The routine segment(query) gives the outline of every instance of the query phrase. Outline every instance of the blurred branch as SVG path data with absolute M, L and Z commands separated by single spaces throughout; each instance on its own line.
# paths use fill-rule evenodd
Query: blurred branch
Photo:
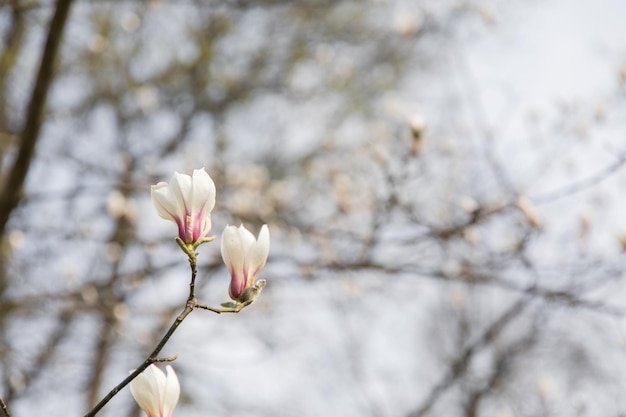
M 408 414 L 408 417 L 421 417 L 426 415 L 435 404 L 441 396 L 446 391 L 459 379 L 464 375 L 476 353 L 477 353 L 491 342 L 516 318 L 521 314 L 530 303 L 530 298 L 524 297 L 519 300 L 504 312 L 498 319 L 494 321 L 480 337 L 473 343 L 466 347 L 453 363 L 450 365 L 450 369 L 440 382 L 435 386 L 419 408 Z
M 27 113 L 21 137 L 20 149 L 16 159 L 8 174 L 8 178 L 0 195 L 0 236 L 4 235 L 6 225 L 11 214 L 18 205 L 21 198 L 23 185 L 31 164 L 43 119 L 49 88 L 53 79 L 54 66 L 59 49 L 64 28 L 72 0 L 58 0 L 56 9 L 50 24 L 49 30 L 38 74 L 26 113 Z
M 626 162 L 626 152 L 618 156 L 616 161 L 594 174 L 586 178 L 557 190 L 539 195 L 531 198 L 535 203 L 546 203 L 564 197 L 568 196 L 594 186 L 604 180 L 611 175 L 616 172 L 624 166 Z
M 42 347 L 38 354 L 34 364 L 27 370 L 23 374 L 24 386 L 28 386 L 45 371 L 45 369 L 51 365 L 50 359 L 52 358 L 61 344 L 66 338 L 74 323 L 74 319 L 78 311 L 74 306 L 69 306 L 59 313 L 55 328 L 47 338 L 46 342 Z M 10 384 L 8 388 L 7 400 L 12 400 L 19 396 L 19 392 L 16 392 Z
M 554 289 L 545 288 L 537 285 L 523 286 L 510 281 L 496 278 L 487 274 L 471 271 L 465 271 L 457 275 L 448 274 L 442 270 L 422 269 L 413 265 L 409 267 L 398 266 L 394 267 L 367 262 L 360 262 L 356 263 L 333 263 L 328 267 L 336 270 L 356 272 L 364 270 L 381 272 L 385 274 L 404 274 L 408 273 L 417 274 L 422 278 L 461 283 L 474 286 L 484 286 L 509 291 L 548 302 L 563 304 L 567 306 L 586 309 L 594 312 L 616 317 L 625 317 L 626 309 L 613 306 L 597 301 L 584 299 L 578 294 L 572 290 Z M 312 268 L 312 265 L 304 265 L 308 268 Z
M 492 392 L 500 385 L 504 383 L 511 372 L 511 368 L 515 360 L 523 353 L 528 351 L 537 341 L 537 332 L 532 332 L 521 340 L 514 343 L 507 348 L 498 353 L 491 374 L 485 384 L 480 388 L 471 392 L 466 406 L 465 413 L 465 417 L 477 417 L 479 413 L 480 404 L 486 396 Z
M 0 408 L 2 411 L 5 417 L 11 417 L 10 412 L 9 414 L 8 408 L 5 402 L 1 396 L 0 398 Z
M 111 262 L 111 271 L 105 285 L 99 291 L 100 299 L 98 313 L 100 320 L 100 328 L 98 332 L 99 341 L 94 358 L 88 385 L 87 400 L 88 408 L 94 407 L 98 400 L 102 377 L 105 371 L 109 357 L 115 331 L 118 321 L 115 311 L 116 306 L 124 301 L 124 294 L 117 294 L 115 290 L 118 283 L 121 279 L 120 268 L 121 254 Z M 124 215 L 120 215 L 115 222 L 115 227 L 111 231 L 107 243 L 119 247 L 120 253 L 124 252 L 135 237 L 134 223 L 129 221 Z M 124 173 L 120 176 L 116 189 L 121 190 L 124 198 L 128 198 L 130 190 L 123 185 L 131 183 L 134 164 L 129 162 Z
M 11 21 L 9 29 L 7 30 L 4 48 L 0 58 L 0 96 L 6 97 L 6 83 L 9 73 L 16 63 L 20 48 L 22 44 L 25 26 L 24 21 L 24 13 L 14 4 L 11 13 Z M 7 113 L 7 108 L 8 103 L 4 100 L 0 100 L 0 132 L 3 136 L 0 136 L 0 156 L 5 151 L 14 140 L 14 137 L 8 132 Z
M 495 156 L 493 150 L 493 144 L 496 142 L 493 130 L 489 123 L 488 113 L 482 98 L 481 91 L 465 58 L 464 53 L 460 48 L 453 48 L 451 56 L 455 65 L 458 69 L 457 74 L 461 82 L 462 93 L 469 104 L 468 109 L 471 117 L 478 131 L 484 138 L 483 145 L 481 148 L 486 161 L 493 171 L 494 177 L 501 189 L 511 196 L 517 195 L 516 188 L 505 167 Z
M 22 197 L 22 190 L 34 153 L 44 115 L 48 91 L 52 81 L 56 57 L 58 53 L 64 28 L 72 0 L 59 0 L 55 11 L 50 23 L 47 39 L 44 48 L 37 77 L 26 112 L 26 116 L 21 134 L 21 142 L 19 152 L 12 166 L 6 174 L 3 188 L 0 192 L 0 237 L 4 236 L 7 223 L 13 211 L 18 205 Z M 13 64 L 22 35 L 21 13 L 17 8 L 17 3 L 13 2 L 13 25 L 7 39 L 7 46 L 2 57 L 3 81 L 7 70 Z M 39 364 L 45 362 L 63 335 L 67 327 L 62 327 L 57 333 L 53 334 L 46 348 L 40 352 Z M 0 292 L 3 292 L 6 283 L 4 259 L 6 255 L 2 255 L 0 259 Z M 32 376 L 38 374 L 39 369 L 33 369 L 27 374 Z M 9 416 L 6 406 L 3 401 L 2 408 L 5 415 Z
M 193 311 L 197 302 L 194 296 L 190 296 L 184 309 L 171 325 L 166 333 L 149 356 L 144 361 L 141 365 L 137 368 L 121 382 L 118 384 L 99 402 L 84 416 L 87 417 L 93 417 L 120 391 L 149 366 L 153 363 L 164 360 L 158 358 L 159 354 L 172 335 L 187 316 Z M 196 268 L 195 264 L 191 263 L 191 258 L 190 260 L 192 271 L 192 282 L 195 282 Z
M 19 0 L 4 0 L 0 2 L 0 7 L 8 6 L 12 8 L 14 12 L 19 12 L 28 10 L 38 8 L 43 6 L 39 1 L 33 0 L 32 1 L 26 0 L 21 1 Z

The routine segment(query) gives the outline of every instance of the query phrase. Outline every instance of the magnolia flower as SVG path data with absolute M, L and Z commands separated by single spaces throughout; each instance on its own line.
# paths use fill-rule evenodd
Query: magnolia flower
M 173 369 L 170 365 L 166 365 L 167 375 L 156 366 L 152 364 L 130 382 L 130 389 L 133 396 L 140 407 L 144 410 L 148 417 L 171 417 L 173 411 L 179 399 L 180 393 L 180 387 L 178 379 Z
M 227 225 L 223 233 L 221 243 L 221 251 L 223 259 L 231 275 L 231 281 L 229 289 L 229 294 L 232 299 L 241 302 L 249 304 L 258 293 L 266 282 L 262 280 L 255 284 L 256 275 L 265 264 L 269 253 L 270 240 L 268 226 L 263 224 L 257 240 L 242 224 L 238 229 L 236 226 Z
M 202 239 L 207 238 L 211 229 L 211 219 L 210 214 L 215 204 L 216 189 L 213 180 L 203 168 L 194 170 L 193 175 L 191 176 L 175 172 L 169 184 L 165 182 L 161 182 L 151 187 L 151 194 L 152 202 L 160 217 L 175 222 L 178 227 L 178 237 L 186 244 L 196 244 Z

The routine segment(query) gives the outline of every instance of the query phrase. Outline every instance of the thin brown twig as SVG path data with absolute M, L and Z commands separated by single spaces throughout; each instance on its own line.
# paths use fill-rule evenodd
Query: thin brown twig
M 242 304 L 237 304 L 235 307 L 217 308 L 202 304 L 198 304 L 194 307 L 196 308 L 211 311 L 217 314 L 230 313 L 238 313 L 243 309 L 244 305 Z
M 197 274 L 197 269 L 195 253 L 189 256 L 189 261 L 191 270 L 190 293 L 185 306 L 183 310 L 168 329 L 166 333 L 149 356 L 145 359 L 143 363 L 139 366 L 117 385 L 98 403 L 84 416 L 87 417 L 93 417 L 119 392 L 135 378 L 153 363 L 163 361 L 163 358 L 157 357 L 172 335 L 187 316 L 193 311 L 197 304 L 195 296 L 195 281 Z
M 176 319 L 170 327 L 165 335 L 154 350 L 145 361 L 127 377 L 117 385 L 95 406 L 84 417 L 92 417 L 106 405 L 112 398 L 135 378 L 144 371 L 147 367 L 156 362 L 161 361 L 157 356 L 171 336 L 181 323 L 193 309 L 188 304 L 182 312 Z
M 155 358 L 154 361 L 156 363 L 168 362 L 172 362 L 176 360 L 178 358 L 177 354 L 175 354 L 168 357 L 159 358 Z
M 195 294 L 195 284 L 197 273 L 196 252 L 191 250 L 184 250 L 188 255 L 189 262 L 191 270 L 190 291 L 185 307 L 169 328 L 166 333 L 149 356 L 145 359 L 143 363 L 139 366 L 117 385 L 97 404 L 84 416 L 87 417 L 93 417 L 119 392 L 135 378 L 153 363 L 174 361 L 177 357 L 176 355 L 164 358 L 157 357 L 172 335 L 177 329 L 185 318 L 196 308 L 200 308 L 209 310 L 219 314 L 221 313 L 238 312 L 246 305 L 242 305 L 235 308 L 222 310 L 206 306 L 198 303 Z

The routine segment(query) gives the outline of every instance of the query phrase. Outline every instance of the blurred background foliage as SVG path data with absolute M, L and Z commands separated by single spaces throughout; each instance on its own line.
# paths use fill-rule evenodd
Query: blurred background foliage
M 187 261 L 174 242 L 175 226 L 158 219 L 149 201 L 149 185 L 204 165 L 218 187 L 213 233 L 219 237 L 225 225 L 243 223 L 256 233 L 262 224 L 269 224 L 272 240 L 270 259 L 261 277 L 269 281 L 259 301 L 238 315 L 220 316 L 197 310 L 181 327 L 163 353 L 179 355 L 173 364 L 181 380 L 183 397 L 174 415 L 298 416 L 603 416 L 624 414 L 624 262 L 625 230 L 613 214 L 623 206 L 623 146 L 625 60 L 613 62 L 610 88 L 583 102 L 559 101 L 525 114 L 515 134 L 507 135 L 507 118 L 481 100 L 486 82 L 475 78 L 466 55 L 486 38 L 512 35 L 502 27 L 544 6 L 532 1 L 444 0 L 399 1 L 271 0 L 100 1 L 74 0 L 65 27 L 40 131 L 17 208 L 4 209 L 10 219 L 2 237 L 0 288 L 0 394 L 14 415 L 82 415 L 144 358 L 185 304 L 188 281 Z M 36 78 L 56 3 L 44 0 L 4 0 L 0 2 L 0 166 L 5 188 L 22 147 Z M 227 273 L 221 262 L 218 242 L 200 247 L 199 301 L 215 305 L 227 299 Z M 100 413 L 104 416 L 139 415 L 126 389 Z M 485 65 L 498 68 L 500 56 L 495 51 Z M 507 94 L 515 78 L 499 88 Z

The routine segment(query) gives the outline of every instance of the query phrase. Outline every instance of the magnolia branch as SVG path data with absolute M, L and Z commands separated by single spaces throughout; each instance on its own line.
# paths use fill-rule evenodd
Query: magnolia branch
M 158 356 L 170 338 L 184 320 L 194 309 L 198 308 L 208 310 L 219 314 L 224 313 L 237 313 L 249 304 L 237 303 L 234 307 L 230 308 L 220 309 L 200 304 L 198 304 L 195 294 L 195 283 L 197 275 L 197 255 L 195 251 L 187 247 L 184 251 L 188 256 L 191 272 L 190 285 L 190 292 L 184 308 L 176 318 L 163 337 L 148 357 L 133 371 L 123 380 L 117 385 L 98 403 L 84 416 L 87 417 L 93 417 L 118 393 L 153 363 L 166 362 L 170 362 L 177 359 L 177 355 L 173 355 L 169 357 L 161 358 Z M 180 241 L 178 245 L 182 247 Z
M 195 286 L 197 274 L 197 256 L 196 249 L 202 244 L 213 241 L 215 237 L 208 236 L 211 230 L 210 214 L 215 204 L 215 184 L 207 172 L 203 168 L 194 170 L 192 176 L 176 172 L 169 183 L 161 182 L 151 187 L 151 199 L 159 216 L 176 224 L 179 232 L 175 242 L 187 256 L 191 271 L 188 296 L 184 309 L 174 321 L 150 355 L 133 371 L 86 414 L 85 417 L 93 417 L 120 391 L 155 362 L 168 362 L 176 359 L 176 355 L 166 358 L 159 358 L 158 355 L 185 318 L 196 308 L 204 309 L 217 313 L 237 313 L 254 301 L 265 285 L 265 280 L 255 280 L 257 272 L 265 265 L 269 252 L 270 239 L 267 225 L 263 225 L 257 238 L 242 225 L 238 228 L 227 224 L 222 239 L 222 256 L 231 276 L 231 284 L 228 292 L 234 302 L 224 303 L 222 309 L 198 303 L 195 293 Z M 162 410 L 144 410 L 149 415 L 162 414 Z M 160 392 L 143 393 L 140 395 L 158 396 L 164 393 Z M 179 392 L 175 392 L 176 401 L 168 406 L 173 407 L 178 398 Z M 160 399 L 156 399 L 155 403 L 161 403 Z
M 185 307 L 181 313 L 175 320 L 161 340 L 152 352 L 144 362 L 132 372 L 121 382 L 117 385 L 97 404 L 84 417 L 92 417 L 106 405 L 112 398 L 135 378 L 144 371 L 147 367 L 156 362 L 160 362 L 169 360 L 173 358 L 162 359 L 158 357 L 159 354 L 172 335 L 183 321 L 194 309 L 195 297 L 190 296 Z M 195 276 L 195 264 L 193 265 L 192 269 L 194 272 L 191 274 Z

